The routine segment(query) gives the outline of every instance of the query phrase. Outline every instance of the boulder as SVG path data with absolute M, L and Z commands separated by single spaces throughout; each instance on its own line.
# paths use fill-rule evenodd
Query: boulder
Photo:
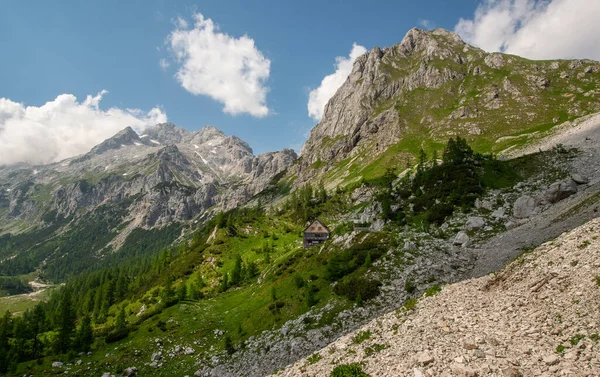
M 417 249 L 417 246 L 415 242 L 411 241 L 406 241 L 404 245 L 404 250 L 409 251 L 413 251 Z
M 465 247 L 469 245 L 470 239 L 466 232 L 462 231 L 460 231 L 456 236 L 453 241 L 453 245 Z
M 123 371 L 123 375 L 127 377 L 136 376 L 138 372 L 138 369 L 135 367 L 128 367 Z
M 465 225 L 465 229 L 470 230 L 483 228 L 485 225 L 485 221 L 482 217 L 474 216 L 468 218 L 466 223 Z
M 505 209 L 503 207 L 499 207 L 501 208 L 498 208 L 492 212 L 491 217 L 496 218 L 494 219 L 501 220 L 506 219 Z
M 160 350 L 159 352 L 153 353 L 151 357 L 151 361 L 160 361 L 162 358 L 162 353 Z
M 513 213 L 514 217 L 519 218 L 526 218 L 540 213 L 540 200 L 531 196 L 527 195 L 523 195 L 516 200 L 513 206 Z
M 589 178 L 581 175 L 579 174 L 572 174 L 571 177 L 572 181 L 573 181 L 577 184 L 588 184 L 589 182 Z
M 61 368 L 65 365 L 62 362 L 56 361 L 52 363 L 52 367 L 55 368 Z
M 572 180 L 568 180 L 564 181 L 561 181 L 551 184 L 549 188 L 544 192 L 544 199 L 550 203 L 556 203 L 576 193 L 577 191 L 577 184 Z

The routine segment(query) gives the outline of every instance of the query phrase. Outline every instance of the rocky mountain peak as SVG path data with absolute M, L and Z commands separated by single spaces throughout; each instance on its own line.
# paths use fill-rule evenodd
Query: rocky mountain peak
M 388 150 L 389 146 L 404 142 L 402 149 L 404 165 L 414 157 L 419 144 L 442 145 L 453 135 L 460 135 L 471 141 L 482 138 L 491 149 L 482 151 L 497 153 L 511 146 L 502 141 L 503 137 L 520 134 L 527 129 L 555 124 L 600 111 L 600 87 L 599 82 L 600 64 L 592 61 L 532 61 L 516 56 L 499 53 L 489 53 L 467 44 L 455 33 L 442 29 L 430 31 L 415 28 L 408 31 L 400 43 L 390 47 L 375 48 L 356 59 L 348 78 L 326 105 L 320 122 L 311 130 L 309 138 L 302 148 L 302 162 L 295 168 L 299 178 L 295 184 L 302 184 L 348 158 L 361 157 L 361 164 L 369 163 Z M 348 176 L 348 166 L 339 168 L 339 178 Z M 574 105 L 574 92 L 583 93 Z
M 146 143 L 139 137 L 139 135 L 129 126 L 124 129 L 120 131 L 112 137 L 104 141 L 96 146 L 92 148 L 91 153 L 96 154 L 101 154 L 111 149 L 118 149 L 126 145 L 142 144 Z
M 145 131 L 144 136 L 159 143 L 164 145 L 169 144 L 174 144 L 182 142 L 185 136 L 189 135 L 189 131 L 172 123 L 168 122 L 166 123 L 161 123 L 151 127 L 148 127 Z

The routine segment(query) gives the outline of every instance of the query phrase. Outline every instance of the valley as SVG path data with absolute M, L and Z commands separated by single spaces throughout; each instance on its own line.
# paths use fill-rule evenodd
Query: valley
M 351 74 L 325 107 L 323 119 L 313 128 L 300 156 L 290 149 L 255 156 L 248 143 L 208 126 L 192 133 L 171 123 L 158 124 L 140 135 L 128 127 L 83 155 L 45 166 L 0 166 L 0 275 L 53 285 L 38 292 L 0 298 L 0 308 L 10 311 L 0 319 L 1 372 L 10 375 L 87 375 L 193 376 L 328 376 L 336 367 L 362 369 L 370 375 L 499 375 L 511 367 L 528 376 L 582 369 L 591 376 L 598 372 L 596 315 L 593 310 L 598 246 L 594 234 L 600 207 L 600 63 L 588 60 L 533 61 L 511 55 L 489 53 L 464 43 L 456 34 L 440 29 L 431 32 L 412 28 L 398 45 L 369 51 L 355 61 Z M 302 233 L 307 223 L 317 218 L 331 230 L 330 240 L 309 249 L 302 246 Z M 529 315 L 518 321 L 533 332 L 512 339 L 509 317 L 487 319 L 504 310 L 514 318 L 519 310 L 508 301 L 517 296 Z M 580 333 L 583 346 L 574 358 L 569 351 L 552 353 L 554 348 Z M 526 297 L 527 286 L 556 268 L 560 277 Z M 554 295 L 559 306 L 545 306 L 543 330 L 529 320 L 536 306 L 546 303 Z M 507 326 L 493 336 L 503 348 L 476 333 L 488 330 L 497 319 Z M 571 312 L 567 295 L 581 296 L 581 318 Z M 560 324 L 551 317 L 566 310 L 564 332 L 547 334 Z M 528 336 L 544 342 L 527 350 L 516 343 Z M 463 352 L 449 346 L 469 343 Z M 444 347 L 433 346 L 441 335 Z M 578 271 L 572 260 L 587 267 Z M 468 316 L 482 320 L 465 323 Z

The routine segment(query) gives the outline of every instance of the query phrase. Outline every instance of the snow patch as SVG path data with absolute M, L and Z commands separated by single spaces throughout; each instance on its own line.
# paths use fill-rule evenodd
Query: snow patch
M 205 164 L 208 164 L 208 161 L 204 159 L 204 158 L 199 152 L 195 152 L 201 159 Z
M 217 154 L 216 149 L 212 149 L 210 152 L 214 154 L 216 154 L 216 152 Z
M 126 176 L 128 175 L 128 173 L 124 173 L 121 175 Z
M 160 145 L 160 142 L 156 141 L 157 140 L 150 139 L 151 142 L 155 144 Z
M 199 146 L 195 144 L 192 145 L 196 148 L 194 149 L 199 149 Z
M 139 146 L 143 145 L 143 144 L 136 142 L 133 143 L 137 146 Z
M 146 134 L 144 134 L 138 137 L 143 138 L 148 137 L 148 135 Z

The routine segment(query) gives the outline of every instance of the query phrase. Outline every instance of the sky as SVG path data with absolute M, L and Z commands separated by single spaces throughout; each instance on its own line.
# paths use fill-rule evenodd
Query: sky
M 466 41 L 489 51 L 501 51 L 538 59 L 563 58 L 592 58 L 600 61 L 600 22 L 600 0 L 528 0 L 330 1 L 233 0 L 203 1 L 132 0 L 127 2 L 112 0 L 99 2 L 67 0 L 56 2 L 25 0 L 3 0 L 0 7 L 0 165 L 20 162 L 47 163 L 83 153 L 125 127 L 131 126 L 139 132 L 158 122 L 169 121 L 192 131 L 210 124 L 249 143 L 257 154 L 287 148 L 299 150 L 311 128 L 317 124 L 327 101 L 345 80 L 356 58 L 376 46 L 383 47 L 398 44 L 412 27 L 430 29 L 440 27 L 458 32 Z

